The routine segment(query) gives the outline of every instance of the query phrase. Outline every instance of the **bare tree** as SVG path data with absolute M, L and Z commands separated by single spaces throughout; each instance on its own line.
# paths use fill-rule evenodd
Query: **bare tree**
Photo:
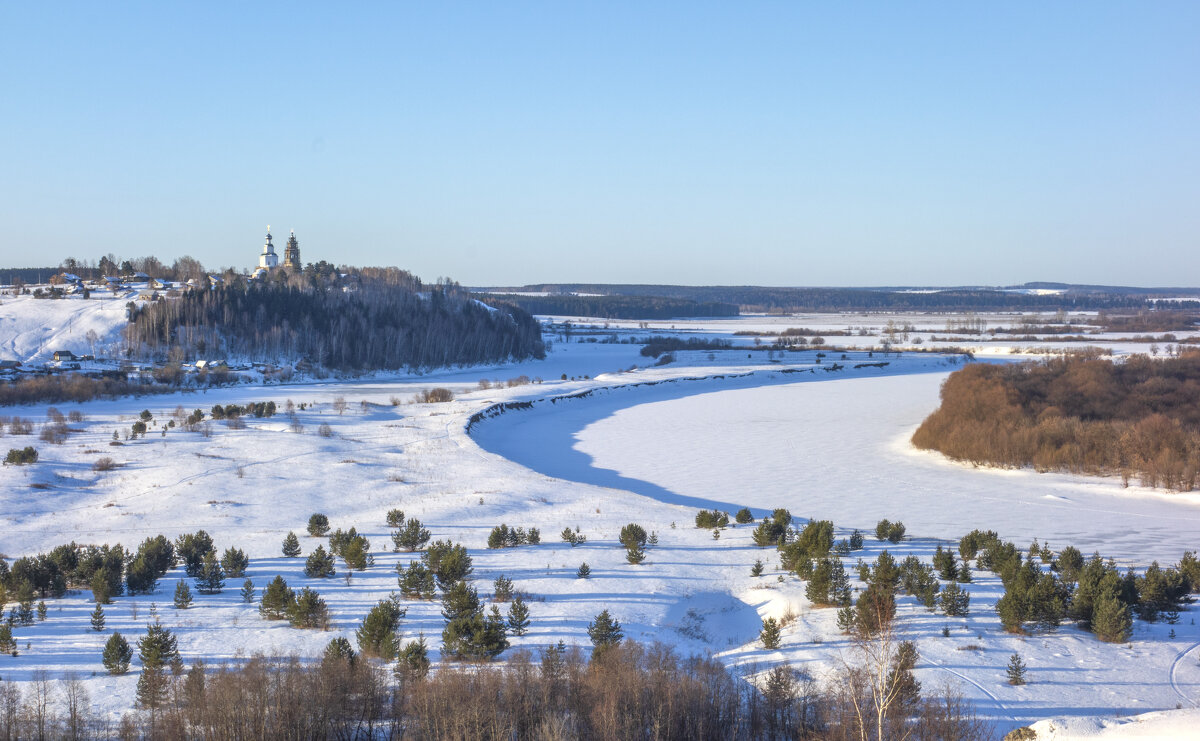
M 88 693 L 84 684 L 75 672 L 69 671 L 63 677 L 61 687 L 66 718 L 65 738 L 71 741 L 77 741 L 88 737 L 88 712 L 90 700 Z

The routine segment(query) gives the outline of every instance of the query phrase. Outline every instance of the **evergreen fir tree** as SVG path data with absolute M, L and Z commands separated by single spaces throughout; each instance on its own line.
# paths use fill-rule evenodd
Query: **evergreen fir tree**
M 106 642 L 102 657 L 102 664 L 109 673 L 113 675 L 125 674 L 129 668 L 133 653 L 131 648 L 125 638 L 118 632 L 114 632 Z
M 1026 666 L 1017 653 L 1014 653 L 1010 658 L 1006 670 L 1009 685 L 1022 685 L 1026 684 Z
M 0 653 L 9 654 L 14 654 L 17 650 L 17 643 L 12 631 L 12 625 L 8 623 L 2 623 L 0 626 Z
M 844 633 L 849 633 L 853 631 L 855 623 L 855 612 L 852 607 L 847 606 L 838 610 L 837 615 L 837 627 Z
M 585 562 L 580 565 L 577 571 L 577 578 L 584 579 L 590 578 L 591 571 L 589 565 Z
M 805 592 L 807 599 L 818 607 L 828 606 L 835 603 L 830 596 L 832 584 L 832 573 L 833 567 L 830 559 L 821 559 L 813 568 L 806 585 Z
M 22 626 L 28 626 L 33 624 L 35 619 L 34 612 L 33 601 L 35 597 L 33 586 L 27 581 L 22 581 L 17 590 L 16 599 L 18 604 L 16 610 L 16 623 Z
M 105 629 L 106 618 L 100 603 L 96 603 L 95 609 L 93 611 L 90 615 L 90 620 L 92 629 L 97 632 L 101 632 Z
M 752 577 L 757 577 L 761 576 L 764 570 L 764 565 L 761 559 L 756 559 L 756 560 L 750 572 Z
M 401 619 L 406 615 L 406 610 L 400 607 L 394 594 L 392 598 L 380 600 L 363 619 L 361 626 L 355 634 L 362 655 L 389 660 L 394 659 L 399 648 L 399 639 L 398 632 Z
M 47 619 L 48 609 L 44 601 L 39 601 L 36 610 L 37 615 L 37 619 L 39 622 L 43 622 Z
M 386 516 L 386 522 L 389 528 L 399 528 L 403 526 L 405 518 L 405 515 L 403 511 L 399 509 L 390 509 Z
M 850 536 L 849 541 L 850 550 L 853 551 L 862 549 L 864 545 L 864 535 L 857 529 L 855 529 Z
M 104 569 L 97 569 L 91 581 L 91 587 L 93 595 L 93 600 L 99 604 L 108 604 L 111 600 L 111 592 L 108 577 Z
M 318 545 L 310 554 L 306 560 L 304 572 L 307 578 L 328 578 L 336 575 L 334 556 L 326 551 L 322 545 Z
M 594 647 L 593 656 L 597 655 L 606 649 L 620 644 L 624 637 L 620 623 L 610 615 L 606 608 L 595 617 L 593 621 L 588 625 L 587 632 Z
M 277 575 L 267 586 L 263 592 L 260 603 L 260 613 L 266 620 L 281 620 L 287 618 L 288 610 L 294 599 L 294 594 L 282 577 Z
M 282 552 L 285 557 L 295 557 L 301 555 L 301 548 L 297 537 L 294 532 L 289 532 L 283 542 Z
M 242 550 L 232 547 L 225 550 L 220 560 L 221 566 L 225 572 L 225 576 L 232 579 L 245 577 L 244 576 L 249 564 L 249 559 Z
M 223 591 L 225 576 L 223 569 L 217 559 L 214 551 L 209 551 L 204 557 L 197 578 L 197 589 L 202 594 L 217 594 Z
M 409 641 L 399 652 L 394 673 L 398 680 L 405 682 L 420 681 L 427 676 L 430 666 L 426 642 L 422 633 L 416 641 Z
M 503 621 L 498 612 L 491 616 L 485 616 L 475 589 L 460 580 L 444 593 L 442 614 L 447 623 L 443 631 L 443 650 L 450 655 L 477 659 L 493 658 L 508 647 Z
M 191 605 L 193 598 L 190 589 L 184 580 L 178 580 L 174 595 L 174 607 L 181 610 L 186 609 Z
M 184 564 L 186 573 L 190 578 L 198 575 L 201 565 L 206 554 L 214 551 L 214 545 L 211 537 L 202 529 L 193 534 L 183 534 L 176 540 L 175 553 Z
M 138 641 L 139 657 L 143 666 L 136 690 L 138 705 L 155 710 L 166 702 L 168 689 L 167 668 L 178 664 L 180 659 L 177 648 L 177 640 L 170 630 L 162 626 L 156 618 L 155 623 L 148 626 L 147 635 Z
M 507 623 L 510 632 L 516 636 L 524 636 L 530 623 L 529 616 L 529 610 L 523 598 L 518 594 L 513 600 L 510 606 L 508 614 Z
M 759 636 L 765 649 L 772 650 L 779 649 L 781 637 L 781 630 L 777 621 L 772 617 L 768 617 L 763 622 L 763 626 Z
M 249 603 L 253 602 L 255 595 L 255 588 L 251 578 L 246 578 L 240 591 L 240 595 L 243 603 Z
M 373 557 L 369 554 L 370 547 L 369 542 L 364 536 L 358 535 L 348 541 L 342 551 L 342 558 L 348 570 L 362 571 L 373 564 Z
M 742 507 L 735 515 L 735 521 L 739 524 L 746 524 L 752 522 L 754 518 L 752 513 L 748 508 Z

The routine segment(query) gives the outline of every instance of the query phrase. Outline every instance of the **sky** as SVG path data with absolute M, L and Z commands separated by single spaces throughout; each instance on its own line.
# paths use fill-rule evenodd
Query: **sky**
M 305 261 L 400 266 L 429 281 L 443 276 L 477 287 L 552 282 L 803 285 L 1003 285 L 1035 280 L 1132 285 L 1200 285 L 1200 2 L 925 3 L 690 2 L 0 3 L 0 268 L 56 264 L 65 257 L 193 256 L 210 267 L 254 265 L 269 223 L 279 246 L 294 228 Z

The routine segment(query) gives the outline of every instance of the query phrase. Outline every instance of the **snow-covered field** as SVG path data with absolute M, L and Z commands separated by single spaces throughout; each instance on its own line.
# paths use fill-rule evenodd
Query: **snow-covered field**
M 779 363 L 746 350 L 679 352 L 672 364 L 654 368 L 635 345 L 558 342 L 546 360 L 492 369 L 462 369 L 409 377 L 224 389 L 82 405 L 85 418 L 62 446 L 6 434 L 0 446 L 39 448 L 41 463 L 0 469 L 0 549 L 11 559 L 65 542 L 137 544 L 148 536 L 207 530 L 221 549 L 237 545 L 253 559 L 249 573 L 258 588 L 280 573 L 292 587 L 313 586 L 331 605 L 333 632 L 304 631 L 260 619 L 255 606 L 240 603 L 234 580 L 221 595 L 199 597 L 186 612 L 170 607 L 180 569 L 169 573 L 153 596 L 116 598 L 104 634 L 89 631 L 90 594 L 82 591 L 51 602 L 48 621 L 17 630 L 19 657 L 0 657 L 0 677 L 26 682 L 37 668 L 84 676 L 97 709 L 118 714 L 132 705 L 137 672 L 110 678 L 99 665 L 102 645 L 114 628 L 132 639 L 144 632 L 152 602 L 164 624 L 177 632 L 184 659 L 229 660 L 258 651 L 287 650 L 315 656 L 336 634 L 350 637 L 371 605 L 397 588 L 394 568 L 414 555 L 392 552 L 384 514 L 395 506 L 426 523 L 435 539 L 449 538 L 469 546 L 481 595 L 501 573 L 534 596 L 531 631 L 512 645 L 536 648 L 560 640 L 587 646 L 586 624 L 608 607 L 632 638 L 673 642 L 685 653 L 710 652 L 741 672 L 788 660 L 819 677 L 832 670 L 848 646 L 836 629 L 834 611 L 810 609 L 800 579 L 780 576 L 775 551 L 753 547 L 748 526 L 729 528 L 718 539 L 692 525 L 697 508 L 748 506 L 759 516 L 781 505 L 800 518 L 833 519 L 840 537 L 885 517 L 906 523 L 911 540 L 888 550 L 925 556 L 974 528 L 994 529 L 1023 547 L 1035 536 L 1057 549 L 1069 544 L 1136 566 L 1174 562 L 1200 539 L 1200 502 L 1193 496 L 1122 487 L 1115 481 L 1019 471 L 976 470 L 910 449 L 907 436 L 936 405 L 938 385 L 960 361 L 946 356 L 906 354 L 883 368 L 852 366 L 886 359 L 853 354 L 833 373 L 810 352 L 785 354 Z M 1112 646 L 1069 626 L 1053 634 L 1022 637 L 1002 633 L 992 606 L 1002 590 L 996 577 L 976 571 L 969 617 L 948 619 L 902 597 L 899 624 L 922 652 L 917 676 L 927 688 L 952 681 L 1003 729 L 1064 716 L 1112 717 L 1200 704 L 1200 632 L 1188 610 L 1170 640 L 1167 625 L 1138 622 L 1131 643 Z M 355 527 L 370 538 L 376 564 L 350 581 L 305 579 L 302 558 L 282 558 L 279 545 L 289 530 L 299 534 L 305 555 L 318 543 L 303 532 L 312 512 L 325 512 L 334 527 Z M 244 430 L 213 421 L 210 435 L 162 428 L 173 409 L 270 400 L 281 406 L 280 415 L 246 421 Z M 438 602 L 410 602 L 402 627 L 406 640 L 424 632 L 436 650 L 442 626 Z M 615 537 L 631 520 L 659 535 L 646 564 L 629 566 Z M 499 524 L 541 528 L 542 545 L 486 550 L 488 531 Z M 779 651 L 765 651 L 756 639 L 763 617 L 795 613 Z M 110 447 L 113 430 L 126 431 L 143 408 L 156 420 L 146 439 Z M 509 412 L 467 428 L 469 416 L 500 401 L 542 399 L 530 409 Z M 767 318 L 691 321 L 687 329 L 725 336 Z M 1006 685 L 1003 668 L 1013 651 L 1029 664 L 1030 685 Z M 433 385 L 453 388 L 457 399 L 447 404 L 410 404 L 414 394 Z M 543 383 L 480 390 L 477 380 L 519 376 L 548 379 Z M 589 542 L 573 549 L 557 533 L 578 526 Z M 281 410 L 287 399 L 309 407 L 296 413 L 298 432 Z M 122 467 L 103 474 L 90 467 L 101 456 L 112 456 Z M 41 421 L 45 408 L 2 410 Z M 869 536 L 863 558 L 872 559 L 884 547 Z M 749 567 L 761 556 L 769 570 L 753 579 Z M 549 398 L 590 390 L 587 397 L 553 402 Z M 575 578 L 584 561 L 592 567 L 591 580 Z M 817 316 L 781 325 L 814 326 Z

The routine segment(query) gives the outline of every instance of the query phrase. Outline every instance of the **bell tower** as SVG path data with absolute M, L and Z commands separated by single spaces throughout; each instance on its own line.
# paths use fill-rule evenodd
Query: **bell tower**
M 292 230 L 285 249 L 284 256 L 283 267 L 297 271 L 301 270 L 300 254 L 298 241 L 294 234 L 294 230 Z
M 267 228 L 266 240 L 259 261 L 259 267 L 269 270 L 275 268 L 278 263 L 278 257 L 275 252 L 272 241 L 269 224 Z

